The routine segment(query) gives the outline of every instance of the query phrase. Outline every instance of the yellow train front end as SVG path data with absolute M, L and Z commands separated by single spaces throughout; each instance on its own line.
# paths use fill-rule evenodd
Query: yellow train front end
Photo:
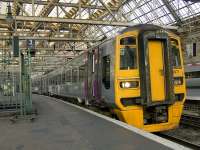
M 126 31 L 116 37 L 115 62 L 115 75 L 114 79 L 115 89 L 115 100 L 116 108 L 114 108 L 114 112 L 120 120 L 143 130 L 151 132 L 155 132 L 167 130 L 175 128 L 179 125 L 185 99 L 185 80 L 184 76 L 183 63 L 180 40 L 176 35 L 167 32 L 154 26 L 143 29 L 138 28 Z

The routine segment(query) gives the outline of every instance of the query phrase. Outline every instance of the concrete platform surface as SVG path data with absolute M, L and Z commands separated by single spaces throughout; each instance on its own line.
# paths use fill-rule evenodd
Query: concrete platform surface
M 32 123 L 28 121 L 20 121 L 16 123 L 12 124 L 8 119 L 0 119 L 0 150 L 148 150 L 166 150 L 171 149 L 164 145 L 145 137 L 131 131 L 116 124 L 77 108 L 71 106 L 55 100 L 54 98 L 46 97 L 45 96 L 33 95 L 34 104 L 38 109 L 39 117 Z M 173 149 L 178 149 L 177 147 L 172 145 Z M 165 141 L 160 140 L 161 143 L 164 142 L 166 145 Z
M 187 95 L 186 99 L 193 100 L 200 100 L 200 89 L 191 88 L 187 88 Z
M 193 96 L 200 97 L 200 89 L 191 88 L 187 88 L 187 96 Z

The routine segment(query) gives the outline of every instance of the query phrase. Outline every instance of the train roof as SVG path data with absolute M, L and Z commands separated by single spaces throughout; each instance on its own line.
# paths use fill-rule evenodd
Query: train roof
M 139 24 L 131 27 L 129 27 L 121 31 L 120 34 L 122 34 L 126 32 L 128 32 L 134 30 L 146 31 L 147 30 L 156 30 L 160 29 L 164 30 L 168 32 L 175 32 L 171 30 L 175 30 L 177 28 L 173 27 L 175 28 L 169 27 L 163 27 L 158 25 L 152 24 Z

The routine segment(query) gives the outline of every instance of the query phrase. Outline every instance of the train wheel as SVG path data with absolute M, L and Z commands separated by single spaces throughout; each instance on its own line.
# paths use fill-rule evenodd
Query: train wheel
M 83 100 L 81 98 L 77 97 L 77 100 L 79 104 L 83 103 Z
M 87 106 L 91 105 L 90 104 L 88 99 L 85 99 L 85 105 Z

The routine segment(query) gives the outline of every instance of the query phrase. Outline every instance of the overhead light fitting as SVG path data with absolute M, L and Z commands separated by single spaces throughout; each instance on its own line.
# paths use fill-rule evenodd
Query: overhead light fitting
M 8 3 L 7 8 L 7 13 L 6 20 L 8 23 L 12 23 L 13 21 L 13 19 L 11 7 L 10 3 Z

